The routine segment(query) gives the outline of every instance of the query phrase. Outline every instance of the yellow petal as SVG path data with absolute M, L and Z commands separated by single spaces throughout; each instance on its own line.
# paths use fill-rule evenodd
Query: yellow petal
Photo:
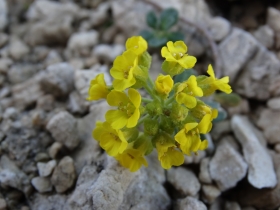
M 193 123 L 189 123 L 185 124 L 184 129 L 185 127 L 185 131 L 186 133 L 198 126 L 198 123 L 194 122 Z
M 187 47 L 183 41 L 176 41 L 174 44 L 174 46 L 178 52 L 180 52 L 184 54 L 187 52 Z
M 164 47 L 161 49 L 161 53 L 162 57 L 166 58 L 167 61 L 171 61 L 176 62 L 178 61 L 173 57 L 171 53 L 167 48 L 168 47 Z
M 139 118 L 140 117 L 140 113 L 139 109 L 135 109 L 134 113 L 133 114 L 130 118 L 128 118 L 127 124 L 127 128 L 131 128 L 136 126 Z
M 126 113 L 123 112 L 118 110 L 109 110 L 105 115 L 106 120 L 111 123 L 112 128 L 116 129 L 120 129 L 124 127 L 127 123 L 128 118 L 126 114 Z
M 117 80 L 117 79 L 113 81 L 113 86 L 117 91 L 121 91 L 125 90 L 125 89 L 130 87 L 134 85 L 136 82 L 135 78 L 134 77 L 130 80 Z
M 96 122 L 96 126 L 92 133 L 93 138 L 98 141 L 100 141 L 100 137 L 102 133 L 104 130 L 103 125 L 102 127 L 102 122 L 98 121 Z
M 208 141 L 207 140 L 203 140 L 200 145 L 199 150 L 203 150 L 207 149 L 208 145 Z
M 139 108 L 141 103 L 141 97 L 140 93 L 136 90 L 132 88 L 131 87 L 128 91 L 128 96 L 130 100 L 136 108 Z
M 211 64 L 209 64 L 207 72 L 213 79 L 217 79 L 215 77 L 215 74 Z
M 195 76 L 193 74 L 192 77 L 191 75 L 187 81 L 188 86 L 189 84 L 189 88 L 193 93 L 193 95 L 200 97 L 204 96 L 203 95 L 203 92 L 201 88 L 197 86 L 197 81 Z
M 143 53 L 143 52 L 147 50 L 148 45 L 147 42 L 143 37 L 139 36 L 134 36 L 130 38 L 126 41 L 126 49 L 129 50 L 133 51 L 135 54 L 139 55 Z
M 111 106 L 118 106 L 121 104 L 119 103 L 126 104 L 127 104 L 129 100 L 125 93 L 119 91 L 113 90 L 107 95 L 107 103 Z
M 176 100 L 179 104 L 183 104 L 188 108 L 194 108 L 196 106 L 197 102 L 196 98 L 185 93 L 182 92 L 176 95 Z
M 191 56 L 185 55 L 180 59 L 179 58 L 178 63 L 183 67 L 186 69 L 188 69 L 193 68 L 197 60 L 194 56 Z
M 200 133 L 205 134 L 209 132 L 211 130 L 212 126 L 211 118 L 211 114 L 206 114 L 201 120 L 199 124 L 198 123 L 198 128 L 200 132 Z

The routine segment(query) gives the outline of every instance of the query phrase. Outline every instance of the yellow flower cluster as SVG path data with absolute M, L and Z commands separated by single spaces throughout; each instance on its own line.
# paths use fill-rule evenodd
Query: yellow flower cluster
M 185 81 L 174 84 L 173 76 L 181 73 L 188 69 L 192 68 L 196 62 L 196 58 L 187 54 L 187 47 L 183 41 L 172 42 L 168 42 L 166 47 L 162 47 L 161 54 L 165 59 L 162 65 L 162 69 L 167 75 L 159 75 L 155 81 L 152 81 L 148 73 L 152 61 L 151 57 L 147 51 L 147 42 L 140 36 L 136 36 L 128 39 L 126 43 L 126 51 L 121 55 L 117 56 L 110 71 L 111 76 L 114 78 L 112 86 L 106 85 L 103 74 L 99 74 L 90 82 L 89 95 L 88 100 L 93 100 L 106 99 L 108 104 L 115 108 L 107 112 L 105 116 L 106 122 L 97 122 L 93 134 L 94 139 L 98 141 L 100 146 L 106 151 L 108 155 L 113 156 L 123 166 L 127 168 L 132 172 L 139 170 L 142 165 L 148 166 L 146 156 L 156 149 L 161 166 L 166 169 L 183 164 L 184 160 L 184 155 L 191 155 L 192 152 L 197 153 L 197 151 L 206 149 L 208 145 L 207 140 L 201 140 L 201 134 L 206 134 L 212 129 L 212 120 L 216 118 L 218 114 L 217 110 L 204 103 L 199 97 L 208 96 L 219 90 L 229 94 L 232 91 L 229 85 L 229 78 L 225 77 L 221 79 L 216 79 L 212 66 L 209 64 L 207 72 L 210 76 L 191 76 Z M 144 88 L 151 97 L 147 98 L 142 97 L 137 89 Z

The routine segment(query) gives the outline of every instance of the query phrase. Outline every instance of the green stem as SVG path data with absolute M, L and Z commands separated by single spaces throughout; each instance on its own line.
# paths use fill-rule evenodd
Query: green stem
M 153 100 L 149 98 L 142 97 L 142 99 L 141 97 L 142 102 L 148 103 L 153 102 Z
M 143 117 L 138 121 L 137 126 L 138 126 L 144 122 L 144 120 L 148 118 L 150 116 L 148 114 Z
M 170 98 L 166 100 L 165 105 L 167 105 L 174 101 L 175 95 L 174 93 L 174 95 L 170 97 Z

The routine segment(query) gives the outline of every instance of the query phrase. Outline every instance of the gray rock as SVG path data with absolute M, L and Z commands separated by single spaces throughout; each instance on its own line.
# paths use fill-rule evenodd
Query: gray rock
M 15 37 L 13 37 L 10 39 L 9 50 L 8 48 L 10 56 L 15 60 L 19 60 L 28 54 L 30 51 L 29 47 L 23 42 L 19 39 Z
M 209 165 L 210 159 L 208 158 L 203 158 L 200 164 L 199 180 L 203 183 L 210 184 L 212 183 L 212 181 L 209 171 Z
M 99 60 L 102 60 L 108 62 L 113 62 L 117 56 L 122 54 L 122 53 L 125 49 L 123 45 L 119 45 L 117 44 L 113 45 L 102 44 L 95 46 L 93 50 L 93 54 L 97 56 Z
M 10 66 L 12 65 L 13 61 L 11 59 L 7 58 L 0 58 L 0 72 L 3 73 L 7 73 Z
M 220 196 L 221 192 L 216 186 L 212 185 L 203 185 L 202 188 L 203 198 L 208 204 L 212 204 L 216 199 L 216 198 Z
M 9 71 L 8 72 L 8 80 L 13 84 L 15 84 L 23 82 L 27 80 L 37 73 L 38 71 L 42 69 L 42 65 L 22 63 L 18 64 L 15 64 L 11 66 Z
M 38 99 L 36 103 L 36 108 L 46 111 L 50 111 L 54 109 L 55 105 L 55 100 L 53 96 L 53 95 L 48 94 L 46 95 L 45 95 L 39 98 Z
M 48 0 L 41 0 L 39 1 L 34 1 L 34 2 L 29 8 L 26 14 L 27 19 L 30 21 L 39 20 L 48 18 L 53 17 L 57 17 L 55 18 L 66 16 L 77 16 L 80 11 L 79 12 L 79 7 L 75 4 L 71 2 L 61 3 Z
M 94 11 L 90 13 L 89 24 L 91 27 L 95 27 L 100 25 L 106 21 L 108 17 L 108 11 L 110 7 L 110 4 L 108 2 L 104 2 L 100 4 Z
M 46 177 L 50 175 L 51 175 L 51 174 L 56 166 L 57 163 L 56 160 L 52 160 L 46 163 L 42 162 L 38 162 L 37 164 L 38 172 L 39 170 L 39 175 L 42 177 Z
M 62 193 L 66 191 L 73 186 L 76 178 L 76 174 L 73 160 L 71 157 L 67 156 L 62 159 L 61 159 L 59 163 L 56 167 L 52 175 L 51 180 L 52 185 L 53 185 L 58 193 Z
M 56 194 L 52 195 L 43 195 L 39 193 L 34 193 L 33 196 L 28 198 L 28 203 L 30 207 L 30 209 L 43 210 L 51 210 L 55 209 L 66 210 L 73 210 L 71 209 L 70 209 L 66 202 L 67 198 L 67 196 L 65 195 Z M 29 210 L 29 208 L 27 209 Z
M 40 82 L 41 89 L 45 92 L 51 94 L 52 94 L 57 97 L 65 96 L 69 93 L 74 89 L 74 70 L 72 66 L 67 63 L 60 63 L 58 64 L 54 64 L 48 67 L 44 73 L 43 77 Z
M 69 113 L 66 111 L 62 111 L 57 114 L 53 116 L 50 120 L 47 125 L 47 129 L 52 135 L 56 141 L 61 143 L 71 150 L 72 150 L 79 145 L 80 140 L 78 136 L 77 124 L 77 120 Z
M 216 182 L 218 186 L 221 191 L 224 191 L 236 186 L 237 182 L 244 178 L 246 174 L 248 166 L 241 155 L 227 142 L 226 141 L 222 141 L 218 146 L 216 150 L 215 154 L 211 160 L 209 166 L 211 178 Z
M 280 143 L 279 143 L 275 145 L 274 150 L 278 153 L 280 153 Z
M 0 31 L 2 31 L 4 29 L 8 22 L 8 9 L 6 0 L 0 0 Z
M 276 79 L 279 74 L 280 70 L 280 62 L 274 53 L 270 52 L 263 46 L 259 46 L 256 53 L 250 60 L 246 65 L 243 72 L 241 72 L 235 85 L 236 92 L 249 98 L 255 98 L 260 100 L 264 100 L 269 99 L 270 95 L 274 95 L 275 90 L 277 91 L 273 85 L 277 87 L 278 83 Z
M 86 99 L 82 97 L 78 92 L 74 91 L 69 96 L 68 104 L 67 105 L 69 110 L 73 113 L 77 113 L 81 114 L 85 113 L 88 110 L 89 102 L 84 100 Z
M 222 135 L 230 133 L 231 131 L 230 121 L 228 120 L 223 120 L 225 121 L 218 122 L 213 125 L 213 129 L 211 131 L 211 135 L 213 138 L 213 139 L 217 141 Z
M 193 152 L 190 156 L 185 155 L 184 160 L 185 158 L 184 164 L 190 164 L 192 163 L 199 164 L 202 159 L 206 156 L 206 152 L 204 151 L 199 151 L 198 154 L 194 154 Z
M 263 45 L 268 48 L 272 48 L 274 43 L 274 32 L 268 25 L 264 25 L 264 26 L 259 27 L 253 34 L 254 37 Z
M 46 67 L 50 66 L 51 65 L 63 62 L 63 59 L 62 59 L 60 54 L 55 50 L 50 50 L 48 54 L 45 59 L 44 63 Z
M 7 34 L 3 33 L 0 32 L 0 48 L 1 48 L 8 42 L 8 38 L 9 39 Z
M 50 192 L 52 191 L 52 185 L 50 179 L 46 177 L 34 177 L 31 181 L 31 182 L 33 186 L 37 191 L 41 193 Z
M 223 74 L 229 76 L 232 82 L 233 81 L 234 81 L 241 69 L 246 63 L 249 58 L 254 54 L 257 48 L 257 43 L 255 39 L 248 33 L 240 29 L 234 28 L 228 37 L 222 41 L 219 45 L 219 49 L 221 58 L 223 65 Z
M 7 204 L 4 198 L 0 198 L 0 210 L 6 210 L 7 208 Z
M 93 30 L 85 32 L 79 32 L 72 34 L 68 42 L 68 43 L 67 47 L 71 50 L 76 51 L 82 50 L 85 48 L 90 48 L 97 44 L 98 42 L 99 34 L 97 31 Z
M 54 142 L 50 147 L 48 152 L 50 157 L 54 159 L 56 158 L 60 150 L 62 149 L 63 145 L 59 142 Z
M 56 17 L 52 17 L 45 19 L 42 20 L 31 25 L 25 37 L 26 42 L 31 46 L 42 45 L 43 45 L 66 44 L 68 39 L 70 36 L 72 32 L 72 26 L 73 18 L 70 16 L 62 16 L 58 18 Z
M 270 109 L 278 111 L 280 110 L 280 97 L 276 97 L 278 98 L 273 98 L 268 100 L 267 103 L 267 105 Z
M 208 27 L 209 33 L 210 33 L 212 38 L 216 41 L 221 41 L 229 34 L 231 29 L 231 25 L 229 21 L 221 17 L 215 17 L 211 19 L 209 19 Z
M 195 196 L 198 192 L 200 190 L 200 186 L 201 186 L 196 176 L 191 170 L 180 167 L 176 168 L 171 168 L 171 169 L 167 171 L 167 179 L 179 193 L 183 196 Z
M 276 47 L 279 48 L 280 46 L 280 38 L 279 34 L 280 30 L 280 23 L 279 25 L 280 17 L 280 11 L 274 8 L 270 7 L 269 6 L 267 13 L 267 25 L 268 25 L 274 30 L 276 37 L 275 35 L 276 43 Z
M 264 109 L 261 113 L 259 118 L 257 122 L 257 125 L 264 131 L 264 135 L 266 138 L 268 143 L 273 144 L 275 144 L 280 143 L 280 133 L 279 129 L 280 123 L 279 116 L 280 118 L 280 113 L 279 111 L 275 111 L 268 109 Z
M 39 82 L 42 78 L 43 74 L 39 73 L 35 75 L 28 80 L 22 83 L 12 86 L 13 101 L 15 106 L 21 109 L 25 108 L 30 105 L 36 102 L 38 98 L 39 98 L 44 94 L 42 91 L 40 87 Z
M 255 135 L 250 122 L 248 118 L 236 115 L 232 119 L 231 124 L 235 135 L 242 147 L 242 149 L 245 159 L 249 166 L 248 171 L 248 181 L 255 187 L 259 189 L 264 188 L 275 187 L 277 183 L 276 175 L 273 167 L 273 163 L 271 158 L 266 149 L 260 143 L 257 136 Z
M 195 198 L 189 196 L 183 199 L 177 200 L 177 202 L 175 204 L 175 209 L 180 210 L 207 210 L 207 208 L 204 204 L 204 203 L 200 201 Z
M 170 205 L 171 201 L 163 185 L 165 181 L 165 175 L 163 170 L 158 162 L 157 155 L 156 153 L 152 153 L 148 158 L 147 157 L 149 166 L 146 168 L 142 168 L 140 171 L 132 181 L 130 185 L 124 195 L 124 200 L 122 204 L 119 209 L 127 210 L 131 209 L 135 210 L 150 209 L 148 210 L 159 209 L 167 209 Z
M 118 210 L 124 198 L 124 194 L 132 180 L 133 180 L 138 173 L 132 173 L 127 169 L 121 166 L 111 157 L 107 156 L 107 164 L 102 171 L 98 175 L 96 167 L 85 167 L 80 175 L 75 189 L 68 201 L 69 206 L 73 209 L 92 209 L 101 210 L 103 209 Z
M 240 205 L 236 202 L 231 202 L 227 201 L 225 204 L 225 208 L 224 206 L 225 210 L 241 210 L 241 209 Z
M 75 87 L 76 89 L 84 99 L 88 97 L 88 92 L 90 84 L 90 81 L 96 77 L 98 75 L 96 74 L 104 73 L 104 78 L 107 85 L 109 85 L 113 82 L 111 82 L 111 78 L 108 72 L 108 67 L 105 65 L 95 64 L 92 69 L 88 70 L 76 70 L 75 73 L 74 79 L 75 83 Z
M 24 172 L 20 170 L 14 162 L 9 159 L 6 155 L 2 155 L 0 161 L 0 182 L 3 187 L 10 187 L 15 188 L 25 193 L 26 193 L 27 196 L 30 188 L 30 182 L 28 177 Z
M 238 105 L 233 107 L 229 107 L 228 106 L 227 111 L 229 115 L 229 116 L 233 116 L 237 114 L 248 114 L 250 111 L 249 103 L 248 100 L 243 98 Z

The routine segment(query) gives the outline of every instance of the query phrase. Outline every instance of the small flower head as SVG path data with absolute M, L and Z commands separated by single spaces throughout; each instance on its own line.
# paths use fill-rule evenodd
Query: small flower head
M 179 131 L 175 136 L 175 140 L 180 144 L 180 148 L 185 154 L 190 155 L 191 152 L 195 152 L 199 150 L 203 150 L 207 148 L 208 144 L 208 142 L 204 140 L 205 141 L 201 141 L 200 137 L 200 133 L 205 134 L 209 132 L 211 130 L 212 126 L 211 119 L 211 114 L 206 114 L 199 123 L 194 122 L 185 124 L 184 128 Z
M 95 79 L 91 80 L 89 91 L 88 90 L 88 95 L 89 95 L 87 99 L 90 100 L 98 100 L 103 98 L 107 99 L 106 98 L 109 92 L 108 87 L 106 85 L 104 78 L 104 74 L 98 74 Z
M 176 100 L 179 104 L 183 104 L 187 107 L 189 108 L 193 108 L 196 106 L 197 102 L 196 96 L 201 97 L 203 96 L 203 92 L 201 88 L 197 86 L 197 84 L 196 77 L 193 75 L 189 77 L 189 78 L 187 81 L 179 85 L 177 90 L 176 93 Z
M 163 95 L 168 95 L 171 90 L 172 90 L 174 82 L 172 78 L 168 75 L 164 76 L 165 75 L 159 75 L 156 80 L 155 83 L 155 88 L 157 92 Z
M 207 72 L 213 80 L 214 81 L 213 84 L 216 88 L 217 89 L 228 94 L 232 92 L 231 86 L 227 83 L 229 83 L 229 77 L 227 76 L 220 79 L 216 79 L 214 71 L 211 64 L 210 66 L 209 64 Z
M 128 144 L 121 130 L 113 129 L 110 124 L 111 123 L 106 122 L 102 123 L 103 122 L 96 122 L 96 127 L 93 131 L 93 136 L 99 143 L 102 148 L 111 156 L 115 156 L 122 153 L 127 148 Z
M 136 149 L 130 148 L 126 150 L 121 154 L 120 154 L 115 157 L 123 167 L 127 168 L 132 172 L 134 172 L 140 169 L 142 165 L 146 166 L 147 168 L 148 164 L 145 158 L 144 157 L 142 152 Z
M 126 49 L 131 51 L 137 55 L 139 55 L 143 53 L 143 52 L 147 50 L 148 45 L 146 40 L 143 37 L 139 36 L 134 36 L 130 38 L 126 41 Z
M 162 49 L 161 52 L 162 57 L 166 58 L 166 61 L 179 63 L 183 68 L 187 69 L 191 68 L 195 65 L 196 61 L 196 58 L 187 54 L 187 47 L 183 41 L 176 41 L 174 44 L 172 41 L 168 41 L 170 42 L 167 42 L 167 48 L 165 45 Z
M 111 123 L 111 126 L 115 129 L 120 129 L 124 127 L 130 128 L 135 127 L 137 123 L 140 116 L 140 112 L 139 110 L 141 102 L 141 96 L 138 91 L 132 88 L 131 87 L 128 91 L 128 97 L 125 93 L 114 90 L 113 90 L 109 93 L 107 97 L 107 101 L 110 106 L 116 106 L 119 108 L 116 110 L 110 110 L 106 113 L 105 117 L 107 121 Z
M 122 91 L 132 86 L 136 83 L 136 80 L 133 74 L 133 72 L 139 68 L 137 64 L 138 60 L 138 58 L 136 54 L 131 51 L 125 51 L 124 53 L 116 58 L 113 64 L 113 66 L 110 70 L 110 73 L 115 80 L 113 82 L 113 86 L 115 90 Z

